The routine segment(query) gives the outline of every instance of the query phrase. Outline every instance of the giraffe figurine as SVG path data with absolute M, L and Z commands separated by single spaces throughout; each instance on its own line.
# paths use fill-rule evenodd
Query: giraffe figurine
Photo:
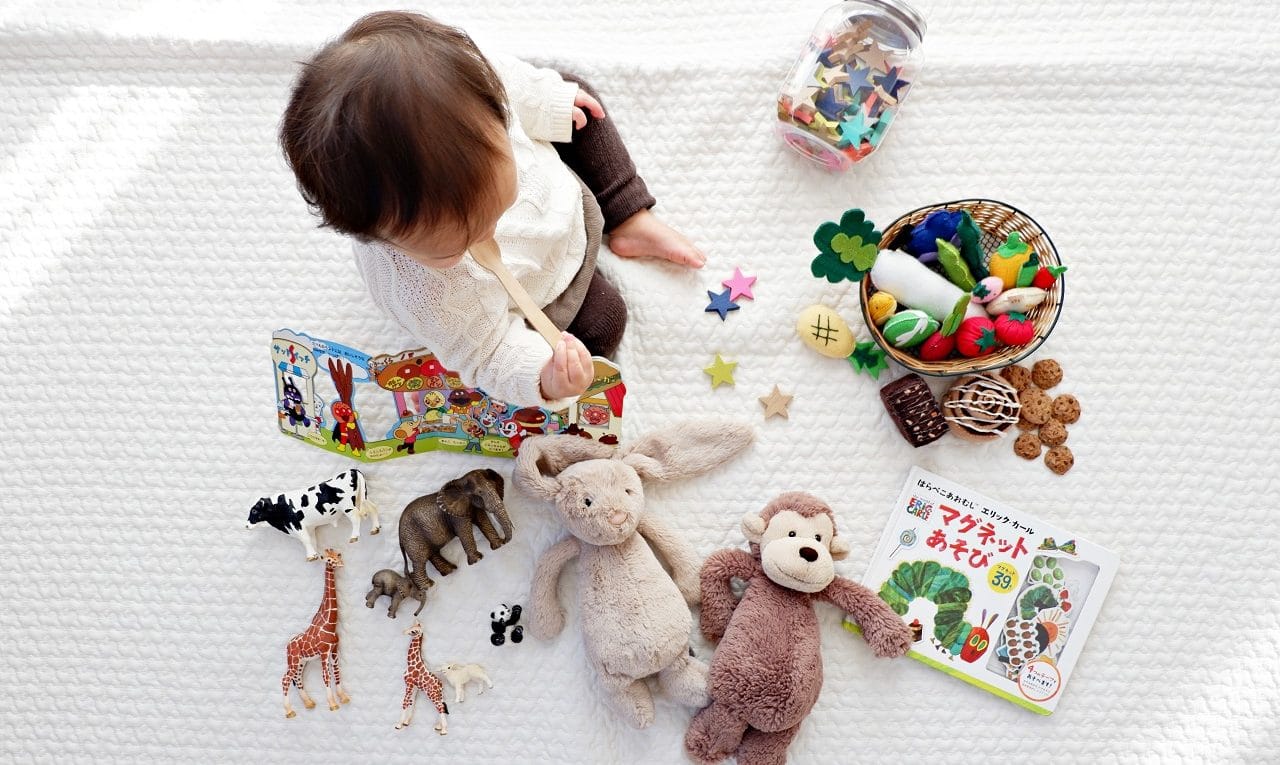
M 394 727 L 398 730 L 409 725 L 415 711 L 417 691 L 421 690 L 433 703 L 439 715 L 438 721 L 434 728 L 441 736 L 447 735 L 447 721 L 448 709 L 443 697 L 443 687 L 439 679 L 427 669 L 422 656 L 423 627 L 417 620 L 403 633 L 412 637 L 407 654 L 407 667 L 404 675 L 405 693 L 402 703 L 402 713 L 400 722 Z
M 339 702 L 350 703 L 350 697 L 342 690 L 338 656 L 339 639 L 337 632 L 338 607 L 335 588 L 335 569 L 344 566 L 341 554 L 333 549 L 326 549 L 323 556 L 325 567 L 325 583 L 322 601 L 308 628 L 291 639 L 286 647 L 287 667 L 281 681 L 286 718 L 292 718 L 296 715 L 289 701 L 290 684 L 295 685 L 306 708 L 311 710 L 316 705 L 304 689 L 303 676 L 307 662 L 319 657 L 330 711 L 339 710 Z M 331 686 L 330 671 L 333 677 Z

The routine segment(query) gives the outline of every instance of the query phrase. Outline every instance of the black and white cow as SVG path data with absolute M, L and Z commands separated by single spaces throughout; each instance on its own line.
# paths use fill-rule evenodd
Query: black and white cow
M 359 538 L 361 518 L 372 517 L 371 535 L 380 532 L 380 521 L 376 505 L 368 498 L 365 477 L 359 470 L 349 469 L 328 480 L 302 490 L 259 499 L 249 512 L 245 528 L 268 525 L 286 534 L 295 535 L 302 541 L 309 561 L 318 559 L 315 538 L 315 527 L 336 524 L 340 516 L 345 516 L 352 527 L 350 542 L 357 542 Z

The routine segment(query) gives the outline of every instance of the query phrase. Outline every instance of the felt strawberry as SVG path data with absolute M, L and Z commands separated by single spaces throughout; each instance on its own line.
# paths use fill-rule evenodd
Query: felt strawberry
M 956 340 L 956 349 L 965 357 L 978 357 L 988 355 L 995 351 L 998 343 L 995 326 L 990 319 L 983 317 L 971 317 L 962 322 L 955 336 Z
M 1046 290 L 1050 289 L 1059 276 L 1068 269 L 1064 266 L 1041 266 L 1036 273 L 1032 281 L 1031 286 Z
M 940 361 L 949 357 L 956 346 L 954 336 L 944 335 L 940 330 L 929 336 L 918 349 L 920 359 L 926 361 Z
M 1018 346 L 1031 342 L 1035 334 L 1034 326 L 1023 313 L 1013 312 L 1008 314 L 1003 314 L 997 317 L 994 323 L 996 337 L 1003 345 Z

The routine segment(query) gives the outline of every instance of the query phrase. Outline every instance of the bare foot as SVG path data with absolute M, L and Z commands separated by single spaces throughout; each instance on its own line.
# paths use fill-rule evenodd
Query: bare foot
M 684 236 L 662 222 L 648 210 L 642 210 L 629 218 L 611 232 L 609 240 L 609 249 L 620 257 L 629 258 L 651 257 L 665 260 L 692 268 L 701 268 L 706 262 L 706 256 Z

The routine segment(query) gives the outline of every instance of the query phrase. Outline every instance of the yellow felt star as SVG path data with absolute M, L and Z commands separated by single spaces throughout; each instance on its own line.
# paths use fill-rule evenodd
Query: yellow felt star
M 737 362 L 727 362 L 723 360 L 720 354 L 716 354 L 714 363 L 706 368 L 702 371 L 711 377 L 711 385 L 713 389 L 723 384 L 734 385 L 733 372 L 737 365 Z
M 783 394 L 776 384 L 771 393 L 758 399 L 764 408 L 766 420 L 774 416 L 779 416 L 785 419 L 790 419 L 787 408 L 793 399 L 793 395 Z

